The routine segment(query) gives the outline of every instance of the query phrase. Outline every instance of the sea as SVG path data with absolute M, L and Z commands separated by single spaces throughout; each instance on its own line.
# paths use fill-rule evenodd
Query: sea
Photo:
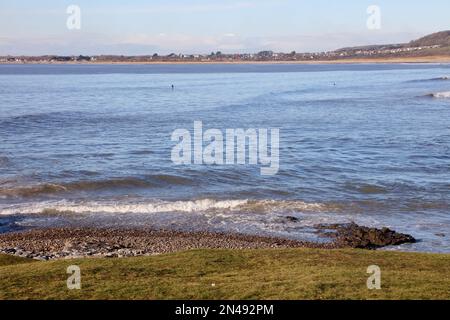
M 353 222 L 370 227 L 385 227 L 413 235 L 419 242 L 386 248 L 390 250 L 450 253 L 450 64 L 230 64 L 86 65 L 0 64 L 0 232 L 49 227 L 78 227 L 151 228 L 250 234 L 313 241 L 329 241 L 316 233 L 315 225 Z M 201 122 L 204 130 L 212 129 L 221 132 L 231 129 L 279 129 L 279 168 L 274 175 L 261 175 L 261 165 L 252 163 L 174 163 L 172 153 L 177 143 L 172 136 L 179 129 L 194 134 L 194 122 Z

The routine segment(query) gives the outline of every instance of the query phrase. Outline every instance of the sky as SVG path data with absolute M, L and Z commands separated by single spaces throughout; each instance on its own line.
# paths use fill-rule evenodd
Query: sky
M 45 54 L 76 55 L 114 54 L 133 55 L 180 53 L 191 54 L 202 54 L 218 51 L 229 53 L 257 52 L 263 50 L 271 50 L 277 52 L 311 52 L 326 51 L 348 46 L 406 42 L 430 33 L 450 29 L 450 0 L 344 0 L 340 1 L 322 0 L 123 0 L 0 0 L 0 55 L 41 55 Z M 372 4 L 380 8 L 380 29 L 369 29 L 366 22 L 372 15 L 366 11 Z M 76 5 L 80 10 L 80 28 L 67 28 L 67 20 L 72 16 L 66 12 L 69 5 Z

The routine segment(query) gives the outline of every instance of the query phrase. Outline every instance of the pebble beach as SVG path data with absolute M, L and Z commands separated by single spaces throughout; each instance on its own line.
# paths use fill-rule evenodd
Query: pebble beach
M 297 241 L 285 239 L 246 235 L 200 232 L 187 232 L 163 230 L 137 229 L 117 229 L 105 228 L 99 229 L 71 228 L 62 228 L 60 229 L 38 229 L 4 234 L 0 235 L 0 253 L 10 254 L 18 256 L 40 260 L 46 260 L 70 258 L 97 257 L 119 258 L 124 257 L 155 255 L 193 249 L 245 249 L 313 247 L 334 248 L 333 244 L 323 244 Z

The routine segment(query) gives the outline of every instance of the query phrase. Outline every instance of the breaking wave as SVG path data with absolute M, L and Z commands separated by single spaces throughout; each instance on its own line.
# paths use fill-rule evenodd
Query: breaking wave
M 444 92 L 439 92 L 428 94 L 427 96 L 434 98 L 439 98 L 443 99 L 442 98 L 446 99 L 450 98 L 450 91 L 442 91 Z
M 127 213 L 144 214 L 173 212 L 212 212 L 216 211 L 223 212 L 227 212 L 237 211 L 241 213 L 248 213 L 287 212 L 297 211 L 304 212 L 308 211 L 317 212 L 327 211 L 333 208 L 324 204 L 316 203 L 308 203 L 301 201 L 252 200 L 228 200 L 200 199 L 198 200 L 176 201 L 160 201 L 158 200 L 146 202 L 128 203 L 120 202 L 116 203 L 112 202 L 97 202 L 93 201 L 76 203 L 67 201 L 49 202 L 42 202 L 6 207 L 0 210 L 0 215 L 27 214 L 60 214 L 71 213 L 75 214 L 92 213 L 124 214 Z

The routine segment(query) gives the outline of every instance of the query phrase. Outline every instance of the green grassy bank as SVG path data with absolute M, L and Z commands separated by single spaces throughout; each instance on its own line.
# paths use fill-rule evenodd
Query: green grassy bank
M 116 259 L 87 259 L 40 262 L 0 255 L 0 299 L 450 299 L 450 255 L 353 250 L 287 249 L 275 249 L 271 250 L 246 250 L 242 251 L 220 250 L 197 250 L 157 256 Z M 82 290 L 67 290 L 66 281 L 69 276 L 66 272 L 68 265 L 78 265 L 81 270 Z M 368 265 L 378 265 L 381 269 L 381 290 L 367 290 L 366 281 L 369 276 L 366 272 Z

